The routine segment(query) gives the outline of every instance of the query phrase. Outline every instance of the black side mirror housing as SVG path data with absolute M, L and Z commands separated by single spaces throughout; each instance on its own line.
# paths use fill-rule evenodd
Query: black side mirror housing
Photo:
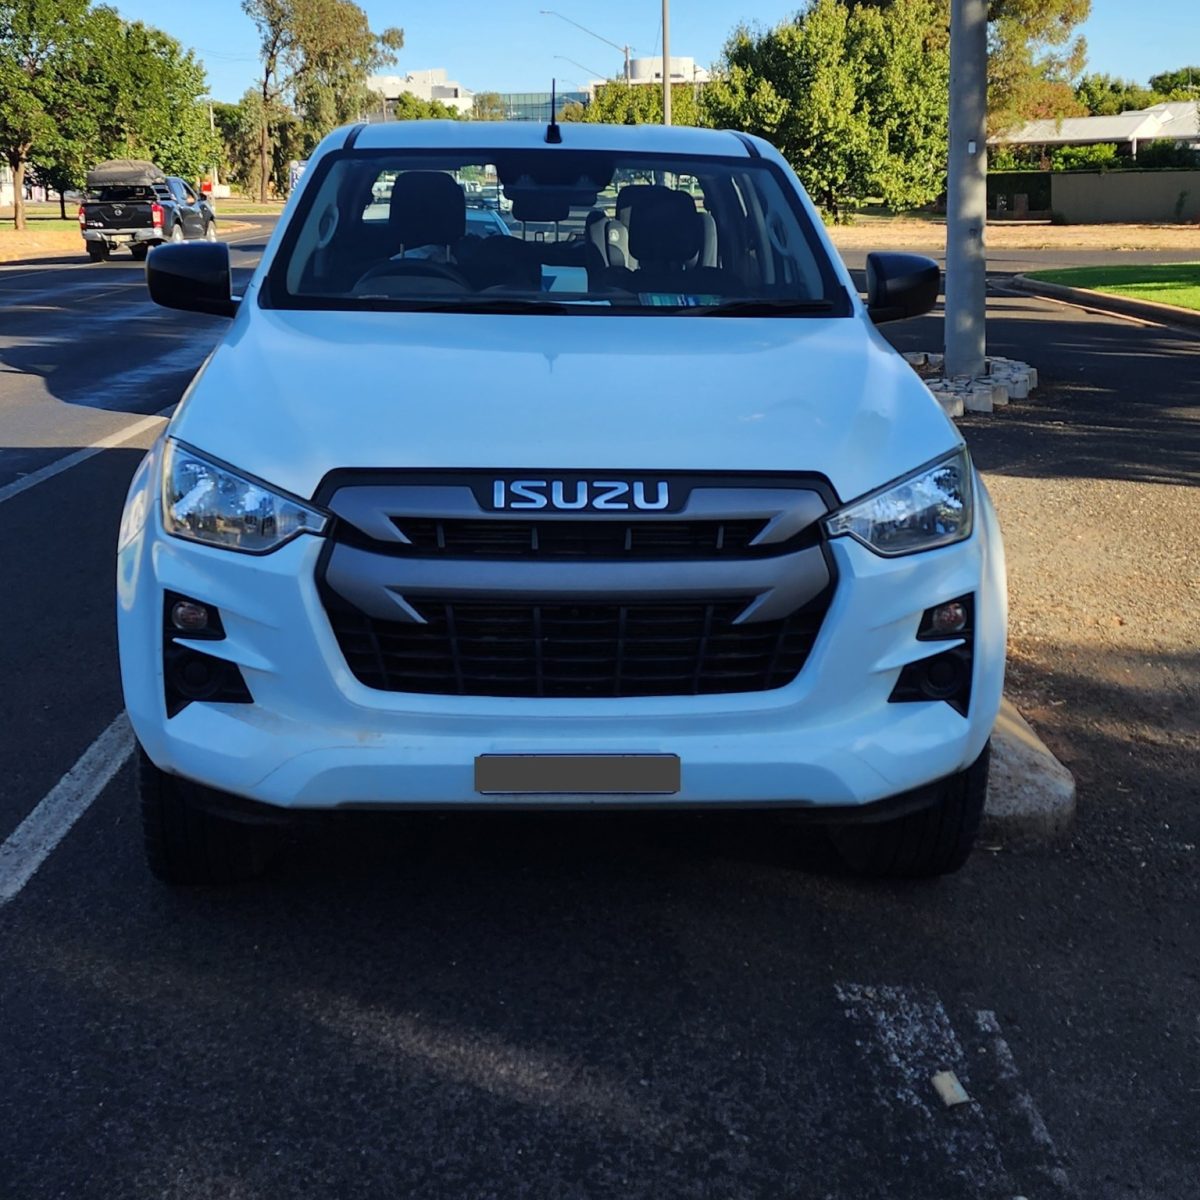
M 941 272 L 936 262 L 924 256 L 899 253 L 871 253 L 867 257 L 868 314 L 876 324 L 914 317 L 928 312 L 935 306 L 941 287 Z
M 232 280 L 228 246 L 223 243 L 198 242 L 158 246 L 151 250 L 146 261 L 147 282 L 151 298 L 161 306 L 217 316 L 234 317 L 239 301 L 232 294 Z

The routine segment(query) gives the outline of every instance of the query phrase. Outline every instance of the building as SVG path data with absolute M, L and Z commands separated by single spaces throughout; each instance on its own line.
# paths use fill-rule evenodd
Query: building
M 1139 144 L 1157 141 L 1168 141 L 1200 150 L 1200 113 L 1196 102 L 1189 100 L 1162 103 L 1143 110 L 1128 111 L 1114 116 L 1100 116 L 1034 121 L 1016 130 L 990 138 L 988 144 L 999 145 L 1047 147 L 1077 145 L 1115 144 L 1136 159 Z
M 513 93 L 499 93 L 499 99 L 506 120 L 537 121 L 548 124 L 551 118 L 552 94 L 549 90 L 545 92 Z M 568 91 L 558 90 L 555 95 L 559 113 L 566 103 L 589 104 L 592 93 L 588 91 Z
M 14 202 L 13 174 L 11 170 L 7 164 L 0 163 L 0 207 L 11 206 Z
M 380 108 L 368 117 L 390 119 L 394 111 L 395 102 L 403 92 L 425 101 L 437 101 L 464 114 L 469 114 L 472 109 L 474 92 L 449 79 L 444 67 L 411 72 L 404 75 L 377 75 L 369 77 L 367 86 L 381 97 Z
M 702 84 L 707 83 L 712 79 L 709 71 L 697 65 L 693 58 L 671 55 L 669 62 L 670 77 L 673 84 Z M 661 55 L 654 57 L 633 58 L 630 63 L 630 83 L 636 85 L 663 85 L 663 59 Z

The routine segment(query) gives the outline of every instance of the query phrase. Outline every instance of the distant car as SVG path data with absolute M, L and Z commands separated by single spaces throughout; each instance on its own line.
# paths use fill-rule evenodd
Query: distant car
M 165 243 L 199 239 L 217 241 L 215 213 L 209 201 L 178 177 L 168 177 L 153 163 L 140 160 L 110 160 L 95 167 L 87 176 L 87 193 L 78 210 L 78 220 L 88 256 L 93 262 L 105 260 L 115 248 L 128 245 L 134 259 L 144 259 L 151 247 Z
M 499 214 L 493 209 L 468 209 L 466 213 L 466 235 L 484 238 L 495 236 L 512 236 L 512 230 Z
M 513 205 L 512 200 L 505 196 L 497 184 L 483 187 L 479 198 L 482 205 L 485 209 L 490 209 L 495 211 L 508 212 L 512 211 Z

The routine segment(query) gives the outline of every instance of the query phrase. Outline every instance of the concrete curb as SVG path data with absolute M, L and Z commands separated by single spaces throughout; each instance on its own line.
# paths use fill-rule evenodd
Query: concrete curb
M 1091 290 L 1031 279 L 1027 276 L 1018 274 L 1009 281 L 1011 286 L 1021 291 L 1058 300 L 1099 311 L 1135 318 L 1157 324 L 1181 328 L 1194 332 L 1200 332 L 1200 312 L 1154 302 L 1107 294 Z
M 984 841 L 998 841 L 1006 845 L 1051 845 L 1064 840 L 1074 822 L 1076 789 L 1073 776 L 1055 757 L 1007 698 L 1003 702 L 993 732 L 989 787 L 981 834 Z

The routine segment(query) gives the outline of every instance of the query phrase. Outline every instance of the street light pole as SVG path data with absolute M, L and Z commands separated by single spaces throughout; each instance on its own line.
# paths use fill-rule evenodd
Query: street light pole
M 672 102 L 669 36 L 669 0 L 662 0 L 662 25 L 663 97 L 663 126 L 670 126 L 672 122 Z
M 986 202 L 987 0 L 951 0 L 950 45 L 949 167 L 947 197 L 947 239 L 945 305 L 945 376 L 981 379 L 985 370 L 986 251 L 985 246 Z
M 598 40 L 622 52 L 624 56 L 624 75 L 627 85 L 631 85 L 631 76 L 630 53 L 633 48 L 628 44 L 620 45 L 608 39 L 568 17 L 554 10 L 539 10 L 540 15 L 553 15 L 563 20 Z

